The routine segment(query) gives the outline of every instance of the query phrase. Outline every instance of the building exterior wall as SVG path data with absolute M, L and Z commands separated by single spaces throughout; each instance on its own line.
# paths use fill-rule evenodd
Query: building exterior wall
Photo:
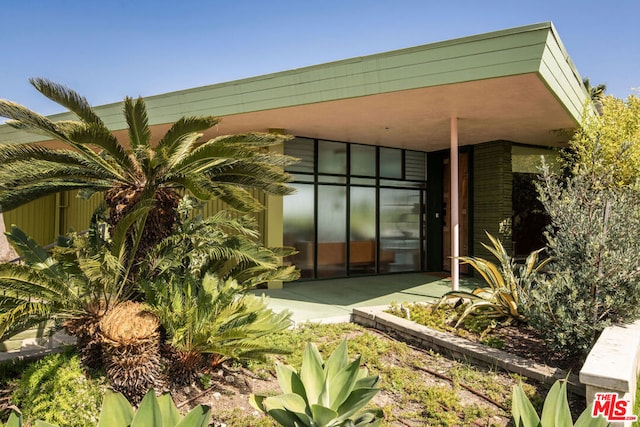
M 33 238 L 36 242 L 42 246 L 52 243 L 56 237 L 56 196 L 52 195 L 44 197 L 18 208 L 3 213 L 6 230 L 10 231 L 12 225 L 16 225 Z
M 473 255 L 485 258 L 492 259 L 492 255 L 481 245 L 488 242 L 486 231 L 500 239 L 507 250 L 511 252 L 512 243 L 511 236 L 512 200 L 511 143 L 506 141 L 497 141 L 475 146 L 473 158 L 473 191 L 474 199 L 472 203 L 473 213 Z
M 61 221 L 59 233 L 63 234 L 70 230 L 79 231 L 87 230 L 92 216 L 97 208 L 102 204 L 103 200 L 102 194 L 95 194 L 87 200 L 77 197 L 77 191 L 67 192 L 61 196 Z

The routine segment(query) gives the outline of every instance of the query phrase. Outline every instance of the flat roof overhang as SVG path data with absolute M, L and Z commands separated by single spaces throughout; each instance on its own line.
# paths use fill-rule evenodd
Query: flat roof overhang
M 582 81 L 551 23 L 538 24 L 293 70 L 225 83 L 179 91 L 145 98 L 155 140 L 161 137 L 174 121 L 182 116 L 213 115 L 223 117 L 222 122 L 206 133 L 205 137 L 234 133 L 282 129 L 287 133 L 300 136 L 429 151 L 448 148 L 450 144 L 450 117 L 459 118 L 459 142 L 461 146 L 499 140 L 545 146 L 556 146 L 566 142 L 566 136 L 556 130 L 575 128 L 580 120 L 587 97 Z M 127 137 L 121 103 L 97 106 L 96 111 L 124 143 Z M 19 143 L 44 139 L 0 125 L 0 140 Z M 51 116 L 52 120 L 64 120 L 72 117 L 68 113 Z

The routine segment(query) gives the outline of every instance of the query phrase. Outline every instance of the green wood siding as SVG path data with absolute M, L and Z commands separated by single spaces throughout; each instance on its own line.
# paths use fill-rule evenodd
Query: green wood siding
M 222 116 L 280 108 L 391 92 L 531 73 L 537 73 L 562 102 L 568 104 L 567 108 L 578 123 L 585 95 L 582 91 L 582 85 L 551 23 L 538 24 L 345 60 L 229 82 L 147 97 L 146 101 L 151 125 L 173 122 L 183 115 L 213 114 Z M 111 129 L 122 129 L 126 127 L 121 113 L 122 105 L 118 103 L 97 107 L 96 110 Z M 19 142 L 33 141 L 43 139 L 0 125 L 0 140 Z M 52 120 L 70 119 L 69 113 L 51 116 Z
M 570 114 L 579 122 L 585 107 L 588 96 L 582 85 L 582 78 L 577 72 L 555 32 L 550 32 L 540 64 L 539 72 L 543 80 L 565 107 Z
M 77 191 L 67 193 L 62 197 L 61 210 L 63 213 L 62 217 L 61 232 L 64 233 L 70 230 L 81 231 L 88 229 L 91 218 L 95 211 L 103 202 L 103 198 L 102 194 L 94 194 L 90 199 L 86 200 L 77 197 Z
M 235 216 L 242 216 L 243 214 L 230 208 L 227 204 L 219 200 L 215 199 L 208 202 L 204 205 L 202 212 L 203 217 L 208 217 L 222 210 L 227 210 Z M 258 225 L 258 230 L 260 234 L 260 238 L 263 244 L 266 244 L 265 240 L 266 232 L 266 220 L 267 210 L 265 209 L 261 211 L 251 214 L 256 218 Z M 262 192 L 254 190 L 250 191 L 251 195 L 257 199 L 263 206 L 267 206 L 267 196 Z
M 16 225 L 37 241 L 37 243 L 43 246 L 54 242 L 57 235 L 56 231 L 56 195 L 50 195 L 42 198 L 10 211 L 3 213 L 6 229 L 9 231 L 12 225 Z
M 499 238 L 507 250 L 511 252 L 510 220 L 512 215 L 512 184 L 511 161 L 511 142 L 499 141 L 474 146 L 473 161 L 473 234 L 473 255 L 489 259 L 494 258 L 480 243 L 488 243 L 485 231 Z M 506 233 L 501 233 L 501 224 L 506 227 Z

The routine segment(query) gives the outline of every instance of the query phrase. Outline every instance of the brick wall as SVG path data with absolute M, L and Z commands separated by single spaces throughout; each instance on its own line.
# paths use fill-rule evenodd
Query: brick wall
M 473 165 L 473 255 L 492 260 L 493 257 L 480 243 L 489 243 L 485 233 L 486 231 L 499 238 L 507 250 L 511 252 L 512 245 L 511 234 L 512 196 L 511 143 L 507 141 L 496 141 L 474 146 Z

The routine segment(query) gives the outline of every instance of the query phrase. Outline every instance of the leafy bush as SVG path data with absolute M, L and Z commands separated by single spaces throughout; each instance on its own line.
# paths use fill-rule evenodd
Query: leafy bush
M 367 368 L 360 368 L 360 356 L 349 364 L 347 352 L 347 343 L 344 339 L 325 363 L 314 344 L 308 343 L 304 353 L 299 375 L 292 367 L 284 365 L 276 365 L 278 380 L 283 394 L 277 396 L 251 395 L 251 405 L 270 416 L 283 426 L 317 426 L 351 427 L 379 426 L 382 420 L 382 413 L 379 409 L 361 410 L 375 395 L 378 391 L 379 376 L 368 376 Z
M 175 353 L 169 367 L 175 371 L 172 380 L 189 383 L 195 378 L 196 371 L 200 368 L 200 354 L 213 356 L 212 363 L 219 363 L 228 359 L 248 360 L 253 359 L 263 360 L 266 354 L 287 352 L 286 350 L 265 345 L 259 338 L 283 330 L 291 326 L 291 312 L 287 311 L 276 313 L 267 307 L 267 297 L 261 298 L 245 293 L 245 289 L 232 279 L 222 280 L 214 275 L 207 274 L 202 280 L 189 276 L 175 276 L 167 282 L 159 280 L 141 282 L 140 286 L 152 310 L 159 318 L 166 331 L 168 342 Z
M 173 233 L 153 248 L 148 257 L 146 265 L 141 267 L 145 277 L 169 281 L 172 275 L 191 276 L 201 279 L 208 273 L 214 273 L 224 279 L 233 278 L 244 287 L 249 288 L 270 281 L 289 281 L 299 279 L 299 271 L 294 266 L 282 264 L 282 259 L 295 253 L 295 249 L 286 247 L 274 248 L 267 248 L 259 240 L 258 224 L 254 217 L 246 215 L 242 216 L 234 215 L 227 211 L 220 211 L 209 217 L 205 218 L 195 213 L 201 208 L 202 204 L 189 197 L 184 197 L 178 206 L 179 220 L 177 226 Z
M 564 353 L 568 357 L 584 357 L 598 338 L 600 332 L 609 324 L 630 322 L 640 317 L 640 217 L 640 193 L 635 186 L 618 186 L 606 181 L 611 177 L 596 173 L 586 166 L 578 168 L 573 176 L 564 179 L 550 175 L 548 168 L 544 168 L 542 180 L 539 186 L 540 198 L 551 220 L 551 225 L 547 233 L 548 250 L 553 260 L 549 267 L 550 275 L 530 291 L 531 301 L 528 308 L 529 323 L 547 337 L 552 347 Z
M 567 398 L 566 381 L 556 381 L 550 390 L 544 402 L 541 416 L 539 417 L 534 407 L 526 395 L 521 384 L 514 387 L 512 398 L 512 416 L 517 427 L 572 427 L 574 426 Z M 606 420 L 601 416 L 595 419 L 591 415 L 591 409 L 589 406 L 580 416 L 575 423 L 575 427 L 603 427 L 607 425 Z
M 103 379 L 97 377 L 93 378 L 87 377 L 81 366 L 79 356 L 69 350 L 62 353 L 47 356 L 27 368 L 19 381 L 12 397 L 12 401 L 20 407 L 26 419 L 39 419 L 52 423 L 75 427 L 83 427 L 96 424 L 105 387 Z

